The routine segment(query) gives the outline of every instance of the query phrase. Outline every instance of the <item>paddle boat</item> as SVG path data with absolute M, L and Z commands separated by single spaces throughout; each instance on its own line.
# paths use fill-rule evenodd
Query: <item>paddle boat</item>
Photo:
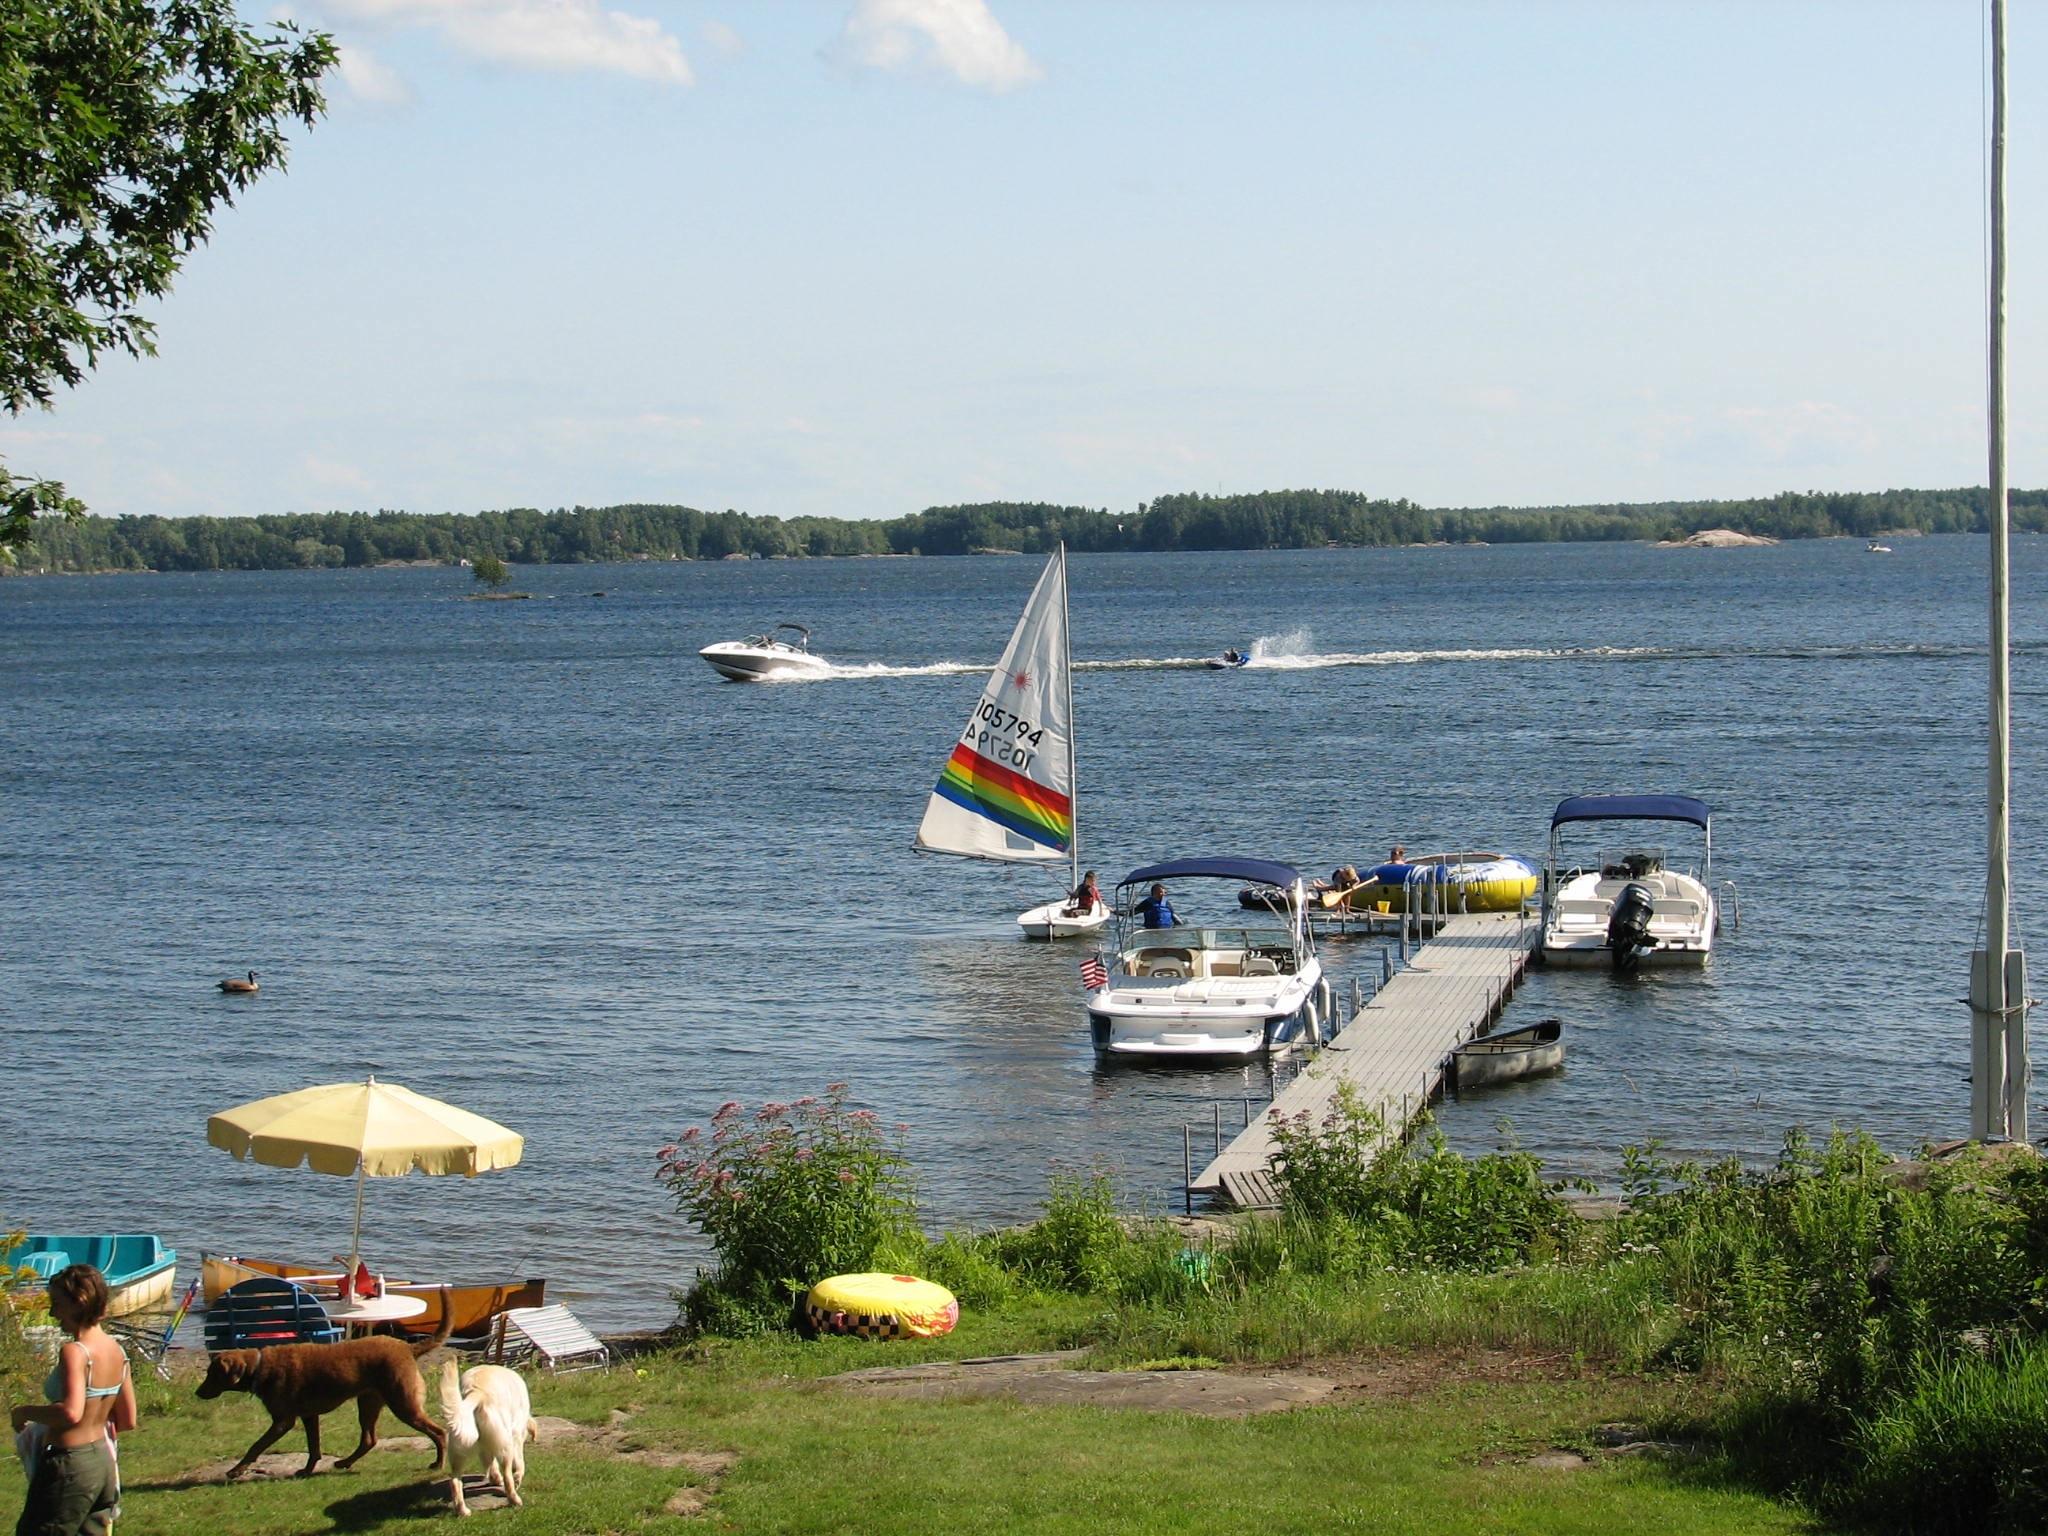
M 1244 1058 L 1321 1043 L 1332 1031 L 1333 998 L 1303 912 L 1305 892 L 1301 875 L 1290 866 L 1259 859 L 1211 857 L 1174 860 L 1134 869 L 1115 888 L 1113 954 L 1082 964 L 1093 1043 L 1103 1056 L 1139 1058 Z M 1151 885 L 1190 879 L 1271 885 L 1288 894 L 1286 904 L 1263 922 L 1252 920 L 1212 926 L 1194 922 L 1178 909 L 1171 927 L 1146 927 L 1139 902 Z
M 763 633 L 739 641 L 719 642 L 703 647 L 698 654 L 722 676 L 732 681 L 749 682 L 824 675 L 831 670 L 831 662 L 809 650 L 810 630 L 803 625 L 784 621 Z
M 1645 967 L 1700 967 L 1708 963 L 1719 920 L 1712 882 L 1711 810 L 1702 801 L 1683 795 L 1600 794 L 1569 797 L 1553 813 L 1545 881 L 1546 896 L 1540 957 L 1545 963 L 1567 966 L 1607 966 L 1622 972 Z M 1663 848 L 1636 843 L 1602 855 L 1592 864 L 1567 863 L 1562 853 L 1562 830 L 1582 822 L 1668 823 L 1698 827 L 1704 839 L 1696 864 L 1674 864 Z
M 34 1277 L 15 1293 L 17 1298 L 41 1306 L 47 1281 L 63 1270 L 80 1262 L 99 1268 L 110 1289 L 107 1317 L 120 1317 L 153 1310 L 167 1310 L 178 1255 L 155 1234 L 127 1233 L 92 1235 L 27 1234 L 18 1244 L 0 1250 L 0 1264 L 29 1270 Z

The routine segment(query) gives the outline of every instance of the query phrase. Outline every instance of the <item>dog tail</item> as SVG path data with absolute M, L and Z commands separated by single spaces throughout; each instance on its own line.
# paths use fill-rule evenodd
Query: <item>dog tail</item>
M 439 1287 L 442 1310 L 440 1323 L 435 1334 L 428 1339 L 411 1343 L 410 1348 L 415 1359 L 421 1358 L 447 1342 L 452 1332 L 453 1318 L 451 1289 L 444 1285 Z
M 439 1397 L 444 1419 L 452 1426 L 460 1417 L 463 1404 L 459 1378 L 459 1366 L 454 1358 L 444 1360 L 439 1383 Z

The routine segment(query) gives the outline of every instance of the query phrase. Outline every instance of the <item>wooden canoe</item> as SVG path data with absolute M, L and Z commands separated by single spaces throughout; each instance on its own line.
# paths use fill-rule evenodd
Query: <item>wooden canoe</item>
M 493 1320 L 504 1310 L 544 1305 L 545 1279 L 533 1279 L 482 1284 L 449 1285 L 445 1290 L 453 1317 L 452 1336 L 474 1339 L 487 1333 Z M 202 1261 L 202 1294 L 208 1303 L 230 1286 L 253 1275 L 270 1275 L 297 1281 L 325 1299 L 335 1298 L 340 1276 L 336 1270 L 267 1259 L 206 1254 Z M 425 1312 L 395 1324 L 399 1331 L 424 1337 L 437 1333 L 441 1322 L 443 1288 L 435 1284 L 386 1279 L 386 1293 L 420 1297 L 426 1304 Z

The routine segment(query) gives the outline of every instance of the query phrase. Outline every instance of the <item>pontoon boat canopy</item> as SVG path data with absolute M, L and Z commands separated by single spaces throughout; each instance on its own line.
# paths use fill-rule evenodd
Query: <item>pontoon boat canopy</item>
M 1560 802 L 1552 817 L 1552 829 L 1568 822 L 1627 819 L 1684 821 L 1706 828 L 1710 824 L 1711 810 L 1706 804 L 1692 797 L 1677 795 L 1579 795 Z
M 1292 867 L 1266 860 L 1221 857 L 1172 860 L 1134 870 L 1119 883 L 1123 886 L 1186 877 L 1215 877 L 1283 887 L 1291 886 L 1301 879 L 1299 872 Z

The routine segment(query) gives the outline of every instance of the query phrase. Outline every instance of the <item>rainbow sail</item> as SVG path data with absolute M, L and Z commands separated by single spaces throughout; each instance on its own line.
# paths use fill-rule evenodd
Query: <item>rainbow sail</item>
M 1067 617 L 1064 545 L 1049 560 L 1007 646 L 949 755 L 928 803 L 914 843 L 919 849 L 999 861 L 1052 861 L 1067 857 L 1074 844 L 1073 765 L 1069 692 L 1071 660 Z

